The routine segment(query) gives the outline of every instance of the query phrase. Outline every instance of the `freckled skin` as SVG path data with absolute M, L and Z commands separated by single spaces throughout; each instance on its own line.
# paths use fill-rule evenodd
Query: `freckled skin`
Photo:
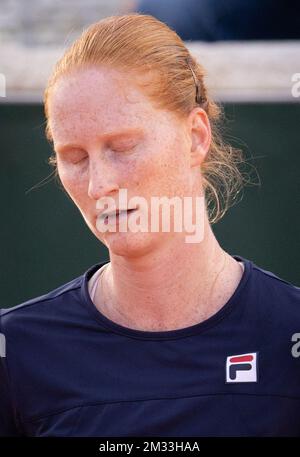
M 209 149 L 211 138 L 209 121 L 205 112 L 197 106 L 185 119 L 179 119 L 172 113 L 165 110 L 158 110 L 139 89 L 135 77 L 101 67 L 90 67 L 78 70 L 58 80 L 49 101 L 49 120 L 56 152 L 59 176 L 65 189 L 80 211 L 91 231 L 109 248 L 110 263 L 103 276 L 101 291 L 97 290 L 95 305 L 107 317 L 120 324 L 142 330 L 169 330 L 195 324 L 207 318 L 219 309 L 233 293 L 241 277 L 241 265 L 220 247 L 209 224 L 206 211 L 204 217 L 204 239 L 199 243 L 185 243 L 185 232 L 146 232 L 132 233 L 112 232 L 100 233 L 96 227 L 96 200 L 112 196 L 118 204 L 118 190 L 127 189 L 128 199 L 137 196 L 146 198 L 150 212 L 150 197 L 203 196 L 201 166 Z M 104 137 L 104 133 L 119 131 L 126 128 L 142 129 L 142 133 L 131 142 L 134 148 L 117 153 L 118 145 Z M 62 150 L 62 144 L 73 144 L 73 149 Z M 228 258 L 225 270 L 223 261 Z
M 57 153 L 58 171 L 63 185 L 81 212 L 89 227 L 98 239 L 104 243 L 116 253 L 133 255 L 135 250 L 153 248 L 153 242 L 157 244 L 168 236 L 163 233 L 99 233 L 96 228 L 95 212 L 95 201 L 101 197 L 112 196 L 117 202 L 118 189 L 128 189 L 128 197 L 139 196 L 146 198 L 150 205 L 151 196 L 181 197 L 192 195 L 191 176 L 197 174 L 199 183 L 198 195 L 200 195 L 200 172 L 191 171 L 188 148 L 189 140 L 181 122 L 170 112 L 155 109 L 147 98 L 135 85 L 131 78 L 125 77 L 116 71 L 90 68 L 89 70 L 81 70 L 60 80 L 55 88 L 50 105 L 50 125 L 54 140 L 54 147 L 59 144 L 72 143 L 80 145 L 90 155 L 84 164 L 74 166 L 66 161 L 68 152 Z M 103 133 L 129 127 L 137 127 L 143 129 L 144 137 L 139 140 L 134 152 L 115 153 L 99 139 Z

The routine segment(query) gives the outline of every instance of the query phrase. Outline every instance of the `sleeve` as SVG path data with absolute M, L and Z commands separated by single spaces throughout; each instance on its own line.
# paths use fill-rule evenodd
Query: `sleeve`
M 1 328 L 1 309 L 0 311 L 0 437 L 17 436 L 21 436 L 21 432 L 17 425 L 16 420 L 15 408 L 14 408 L 10 390 L 8 372 L 6 362 L 6 342 L 5 335 Z

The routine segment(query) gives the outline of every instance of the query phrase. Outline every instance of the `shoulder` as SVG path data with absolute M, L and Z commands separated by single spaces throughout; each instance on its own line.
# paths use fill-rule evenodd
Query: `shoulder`
M 254 324 L 254 328 L 260 328 L 263 333 L 266 340 L 269 339 L 276 346 L 275 341 L 280 345 L 289 345 L 294 334 L 300 332 L 300 288 L 296 285 L 282 278 L 273 272 L 265 269 L 252 263 L 252 271 L 251 280 L 249 286 L 249 294 L 248 309 Z
M 248 282 L 252 283 L 252 286 L 255 286 L 259 292 L 263 291 L 266 293 L 271 293 L 271 295 L 277 294 L 282 295 L 286 295 L 294 299 L 299 302 L 300 296 L 300 288 L 298 285 L 294 284 L 287 280 L 282 278 L 274 272 L 268 270 L 257 264 L 252 260 L 243 257 L 238 255 L 234 255 L 233 257 L 238 260 L 243 262 L 246 270 L 244 275 L 244 279 Z
M 79 289 L 81 284 L 81 277 L 78 277 L 54 289 L 49 292 L 26 301 L 13 307 L 0 309 L 0 319 L 2 327 L 4 327 L 12 321 L 17 320 L 22 320 L 28 316 L 35 316 L 42 313 L 46 312 L 50 307 L 54 307 L 68 297 L 70 292 L 75 291 Z
M 263 268 L 253 263 L 253 284 L 257 289 L 260 294 L 267 300 L 272 301 L 273 304 L 278 303 L 284 303 L 298 312 L 300 311 L 300 287 L 282 278 L 271 271 L 263 269 Z
M 246 271 L 242 280 L 244 287 L 243 301 L 247 304 L 247 308 L 253 319 L 259 319 L 264 321 L 266 325 L 272 322 L 277 328 L 292 327 L 300 327 L 300 288 L 296 285 L 282 278 L 274 272 L 267 270 L 248 259 L 243 259 L 246 266 Z
M 10 331 L 20 331 L 25 330 L 27 333 L 31 328 L 40 327 L 44 325 L 51 329 L 51 323 L 63 318 L 64 314 L 69 318 L 76 309 L 75 305 L 81 301 L 82 290 L 85 279 L 91 275 L 95 269 L 99 268 L 98 264 L 92 266 L 84 273 L 68 282 L 63 284 L 56 288 L 40 296 L 33 298 L 15 306 L 8 308 L 0 308 L 0 332 L 5 334 Z

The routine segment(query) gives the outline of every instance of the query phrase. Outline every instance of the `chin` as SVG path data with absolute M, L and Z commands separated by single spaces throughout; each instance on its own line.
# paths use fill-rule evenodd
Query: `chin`
M 159 244 L 159 233 L 145 233 L 141 232 L 135 233 L 129 233 L 131 232 L 123 233 L 117 232 L 115 233 L 106 233 L 104 236 L 104 240 L 101 240 L 106 246 L 109 250 L 110 254 L 125 257 L 140 257 L 146 255 L 150 252 L 157 248 Z

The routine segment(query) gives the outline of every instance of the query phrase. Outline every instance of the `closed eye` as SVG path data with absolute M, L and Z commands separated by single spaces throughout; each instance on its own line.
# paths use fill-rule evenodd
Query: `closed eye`
M 72 161 L 73 164 L 77 164 L 81 163 L 87 159 L 88 157 L 86 154 L 85 156 L 78 160 L 74 161 Z
M 117 145 L 113 145 L 109 148 L 113 151 L 119 153 L 125 152 L 129 152 L 133 150 L 137 145 L 136 142 L 135 144 Z
M 77 151 L 72 151 L 67 153 L 61 154 L 60 155 L 61 158 L 63 162 L 74 164 L 74 165 L 77 164 L 84 162 L 88 157 L 88 155 L 83 151 L 79 151 L 81 150 Z

